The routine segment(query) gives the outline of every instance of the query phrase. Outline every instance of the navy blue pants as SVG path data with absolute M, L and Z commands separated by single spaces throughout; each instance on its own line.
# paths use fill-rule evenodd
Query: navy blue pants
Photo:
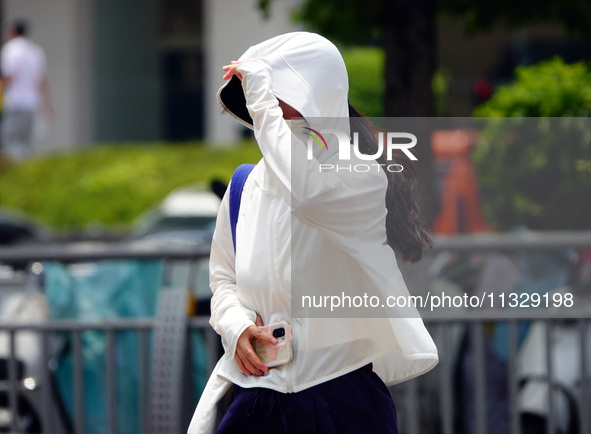
M 297 393 L 284 394 L 270 389 L 260 388 L 241 388 L 235 385 L 232 401 L 215 434 L 231 434 L 235 433 L 248 434 L 359 434 L 367 433 L 376 434 L 398 434 L 397 421 L 395 406 L 387 387 L 373 371 L 371 364 L 353 372 Z

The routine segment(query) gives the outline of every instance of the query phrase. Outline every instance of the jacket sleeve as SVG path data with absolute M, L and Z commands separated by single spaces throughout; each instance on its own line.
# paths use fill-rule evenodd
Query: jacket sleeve
M 253 121 L 255 136 L 264 158 L 265 165 L 271 181 L 276 185 L 281 195 L 287 202 L 293 215 L 305 223 L 319 229 L 347 251 L 355 250 L 359 244 L 356 237 L 362 237 L 370 221 L 382 220 L 385 216 L 385 195 L 388 181 L 385 175 L 377 170 L 373 173 L 352 173 L 328 171 L 320 172 L 320 162 L 316 158 L 308 159 L 306 145 L 295 136 L 283 118 L 283 113 L 272 91 L 272 77 L 270 64 L 262 58 L 244 60 L 236 70 L 242 74 L 242 84 L 246 100 L 246 104 Z M 378 214 L 370 215 L 372 209 Z
M 221 337 L 227 357 L 233 358 L 235 354 L 237 341 L 239 337 L 247 327 L 254 324 L 256 313 L 243 305 L 237 293 L 235 269 L 235 257 L 231 232 L 229 213 L 229 196 L 230 188 L 228 187 L 221 204 L 217 218 L 215 231 L 213 236 L 210 257 L 210 287 L 212 291 L 210 324 Z

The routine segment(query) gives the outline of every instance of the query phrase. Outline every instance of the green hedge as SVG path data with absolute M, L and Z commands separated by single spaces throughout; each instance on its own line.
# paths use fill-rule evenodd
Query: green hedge
M 539 116 L 552 117 L 575 116 L 582 117 L 591 116 L 591 69 L 588 63 L 582 62 L 567 64 L 560 58 L 556 58 L 526 67 L 516 67 L 516 80 L 509 84 L 501 86 L 496 90 L 491 99 L 479 107 L 474 112 L 475 116 L 490 117 L 535 117 Z
M 0 170 L 0 207 L 19 210 L 55 229 L 82 229 L 91 225 L 96 226 L 119 227 L 128 225 L 145 210 L 164 198 L 173 189 L 189 184 L 198 183 L 208 184 L 214 178 L 228 182 L 237 165 L 247 162 L 257 162 L 261 157 L 260 151 L 253 141 L 248 141 L 239 146 L 211 149 L 201 143 L 140 145 L 124 144 L 98 145 L 68 154 L 43 156 L 20 164 L 4 165 Z
M 483 209 L 487 218 L 499 229 L 506 229 L 518 225 L 525 225 L 534 229 L 590 229 L 591 225 L 588 203 L 591 197 L 591 107 L 591 66 L 586 63 L 565 64 L 560 58 L 530 66 L 516 68 L 516 79 L 513 83 L 499 87 L 490 100 L 475 110 L 475 116 L 491 117 L 473 153 L 480 184 L 489 193 L 484 197 Z M 523 129 L 523 117 L 536 118 L 527 120 L 529 128 Z

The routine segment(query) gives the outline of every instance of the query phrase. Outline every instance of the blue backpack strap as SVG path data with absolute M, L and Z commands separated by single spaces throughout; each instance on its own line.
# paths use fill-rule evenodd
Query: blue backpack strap
M 236 228 L 239 214 L 240 204 L 243 188 L 247 178 L 255 166 L 255 164 L 241 164 L 235 171 L 232 177 L 230 188 L 229 210 L 232 236 L 234 247 L 234 252 L 236 252 Z

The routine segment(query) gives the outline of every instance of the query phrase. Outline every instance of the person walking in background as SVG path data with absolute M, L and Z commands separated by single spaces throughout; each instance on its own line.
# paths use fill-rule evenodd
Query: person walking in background
M 46 75 L 46 58 L 43 49 L 27 38 L 28 32 L 27 22 L 18 19 L 11 27 L 7 36 L 7 42 L 3 45 L 0 56 L 0 65 L 2 76 L 3 108 L 1 130 L 2 153 L 14 160 L 23 160 L 30 156 L 35 117 L 38 110 L 43 107 L 49 117 L 53 116 L 53 107 Z

